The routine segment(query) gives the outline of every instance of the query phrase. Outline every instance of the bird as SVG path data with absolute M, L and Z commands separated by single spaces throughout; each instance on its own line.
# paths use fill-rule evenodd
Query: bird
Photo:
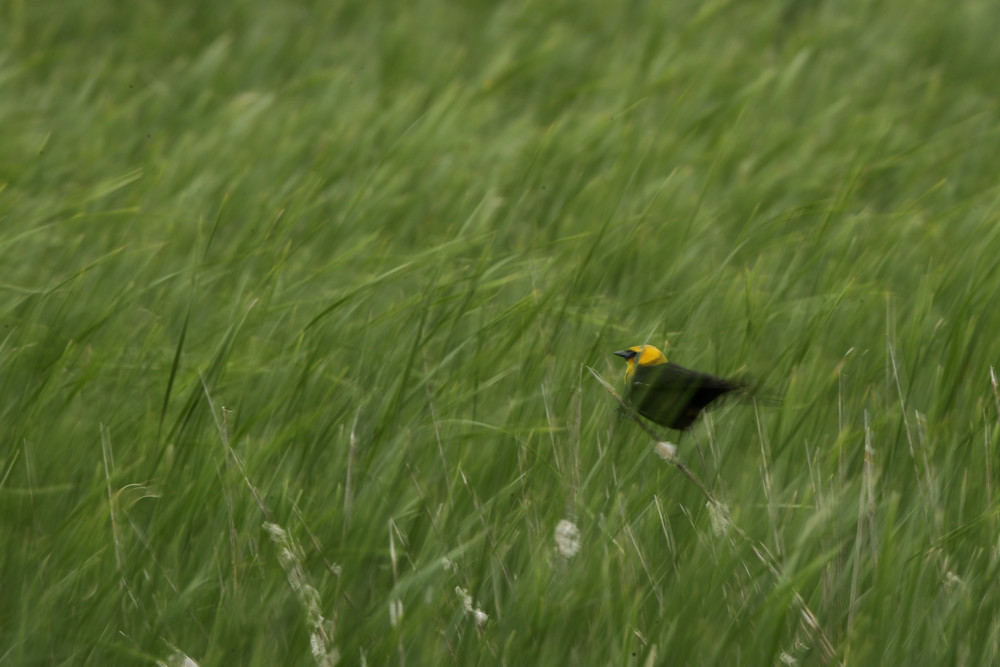
M 625 379 L 627 387 L 627 400 L 640 415 L 659 425 L 682 432 L 691 428 L 703 411 L 714 401 L 728 394 L 746 392 L 748 387 L 743 383 L 688 369 L 669 361 L 660 349 L 648 344 L 633 346 L 613 353 L 627 360 Z

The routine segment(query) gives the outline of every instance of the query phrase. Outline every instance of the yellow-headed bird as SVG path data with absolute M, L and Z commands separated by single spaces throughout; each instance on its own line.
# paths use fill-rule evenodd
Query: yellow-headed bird
M 639 414 L 656 423 L 678 431 L 688 429 L 708 405 L 725 394 L 747 390 L 745 385 L 708 374 L 690 370 L 670 362 L 660 350 L 651 345 L 639 345 L 613 353 L 627 360 L 625 380 L 628 388 L 627 399 Z

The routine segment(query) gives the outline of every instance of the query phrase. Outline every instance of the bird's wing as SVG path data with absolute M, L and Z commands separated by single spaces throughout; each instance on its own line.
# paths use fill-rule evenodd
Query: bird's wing
M 666 404 L 678 402 L 687 404 L 697 409 L 701 409 L 713 400 L 724 394 L 741 389 L 741 385 L 709 374 L 691 370 L 670 362 L 661 365 L 638 368 L 632 382 L 632 391 L 641 395 L 643 403 L 654 401 Z

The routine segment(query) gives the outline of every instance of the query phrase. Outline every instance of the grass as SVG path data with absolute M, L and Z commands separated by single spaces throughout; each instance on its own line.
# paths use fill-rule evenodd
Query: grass
M 2 10 L 0 81 L 0 664 L 113 664 L 349 664 L 992 664 L 1000 660 L 999 394 L 992 373 L 1000 358 L 1000 112 L 994 94 L 999 20 L 989 3 L 630 3 L 352 3 L 129 6 L 70 0 L 54 12 L 43 3 L 14 2 Z M 610 352 L 643 341 L 667 347 L 672 361 L 722 375 L 749 373 L 782 398 L 780 407 L 729 405 L 711 413 L 679 451 L 720 505 L 662 459 L 586 368 L 618 384 L 624 367 Z M 555 529 L 565 519 L 579 528 L 579 552 L 568 558 L 556 552 Z

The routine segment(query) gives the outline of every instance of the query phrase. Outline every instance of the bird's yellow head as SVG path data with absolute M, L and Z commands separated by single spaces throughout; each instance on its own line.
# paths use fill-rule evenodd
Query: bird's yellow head
M 650 345 L 637 345 L 624 350 L 614 352 L 614 354 L 623 357 L 627 363 L 625 378 L 626 384 L 630 381 L 638 366 L 653 366 L 666 363 L 667 359 L 663 352 L 654 346 Z

